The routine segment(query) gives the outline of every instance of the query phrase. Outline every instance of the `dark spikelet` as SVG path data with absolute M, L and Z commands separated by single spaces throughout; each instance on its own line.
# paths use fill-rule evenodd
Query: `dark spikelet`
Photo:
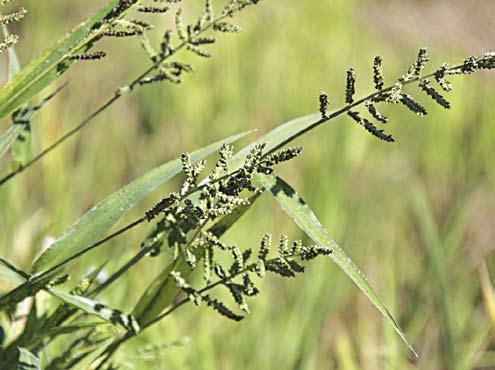
M 387 135 L 389 134 L 384 133 L 384 131 L 379 129 L 375 126 L 369 121 L 368 120 L 361 117 L 358 112 L 350 111 L 349 110 L 348 114 L 353 120 L 365 128 L 369 133 L 378 138 L 386 142 L 393 142 L 395 141 L 392 135 Z
M 164 13 L 168 11 L 169 9 L 169 7 L 165 6 L 160 7 L 156 6 L 141 6 L 136 9 L 140 12 L 147 13 Z
M 475 72 L 478 68 L 478 58 L 474 56 L 470 56 L 464 60 L 464 62 L 461 68 L 461 73 L 464 74 L 470 74 Z
M 224 22 L 220 22 L 213 25 L 213 29 L 216 31 L 224 33 L 237 33 L 241 32 L 241 28 L 239 26 L 232 24 Z
M 402 83 L 398 82 L 397 82 L 387 94 L 385 100 L 386 102 L 394 104 L 398 104 L 400 101 L 402 93 Z
M 422 72 L 429 60 L 430 59 L 427 53 L 427 49 L 425 48 L 421 48 L 418 54 L 417 59 L 414 65 L 414 77 L 420 78 Z
M 96 51 L 94 52 L 84 53 L 71 56 L 70 59 L 75 60 L 86 60 L 84 61 L 91 60 L 98 60 L 103 59 L 106 55 L 107 54 L 103 51 Z
M 113 20 L 118 17 L 127 10 L 133 5 L 137 3 L 137 0 L 121 0 L 105 17 L 102 22 L 105 23 L 109 22 Z
M 223 316 L 235 321 L 240 321 L 245 318 L 244 317 L 236 314 L 233 312 L 228 308 L 221 302 L 208 296 L 209 295 L 203 295 L 202 299 L 208 306 L 212 308 Z
M 481 69 L 486 69 L 488 70 L 495 69 L 495 52 L 488 52 L 486 53 L 485 53 L 484 57 L 479 60 L 478 63 L 478 68 Z
M 200 45 L 211 44 L 215 43 L 216 39 L 212 37 L 197 37 L 194 39 L 190 40 L 190 44 L 198 46 Z
M 433 88 L 428 80 L 424 80 L 420 82 L 420 86 L 422 90 L 440 105 L 446 109 L 450 109 L 451 107 L 450 103 L 439 93 Z
M 264 165 L 269 167 L 291 160 L 297 157 L 301 154 L 303 147 L 289 147 L 280 150 L 274 153 L 267 156 L 264 161 Z
M 199 47 L 192 44 L 189 44 L 187 47 L 188 50 L 201 57 L 205 58 L 209 58 L 212 56 L 211 53 L 208 52 L 203 49 L 199 48 Z
M 352 68 L 347 71 L 346 88 L 346 97 L 345 102 L 348 104 L 352 104 L 354 101 L 355 87 L 356 75 L 355 70 Z
M 376 90 L 382 90 L 384 85 L 384 78 L 382 62 L 382 58 L 380 56 L 376 56 L 374 60 L 373 67 L 373 78 Z
M 401 76 L 400 81 L 403 82 L 409 81 L 416 78 L 420 78 L 422 72 L 426 65 L 429 60 L 429 56 L 428 56 L 426 48 L 421 48 L 418 53 L 418 55 L 416 60 L 403 76 Z
M 423 116 L 427 114 L 427 112 L 425 108 L 414 100 L 411 96 L 405 93 L 401 94 L 400 102 L 413 112 L 421 116 Z
M 164 198 L 159 202 L 152 208 L 146 212 L 145 211 L 145 216 L 148 222 L 149 222 L 155 218 L 160 214 L 165 211 L 169 208 L 175 205 L 179 202 L 180 198 L 179 194 L 175 193 L 173 193 L 168 196 Z
M 329 103 L 329 97 L 327 93 L 322 91 L 319 96 L 319 110 L 321 114 L 321 118 L 323 119 L 327 118 Z
M 378 121 L 385 124 L 386 123 L 388 122 L 388 118 L 377 111 L 376 107 L 371 100 L 367 100 L 365 104 L 370 114 Z
M 452 86 L 450 82 L 445 79 L 445 74 L 446 76 L 448 69 L 449 71 L 449 67 L 448 63 L 443 63 L 441 67 L 435 72 L 434 77 L 439 86 L 445 91 L 448 92 L 452 91 Z

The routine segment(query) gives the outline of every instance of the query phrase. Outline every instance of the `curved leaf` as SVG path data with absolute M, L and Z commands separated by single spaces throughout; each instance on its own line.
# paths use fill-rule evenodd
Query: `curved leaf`
M 235 154 L 229 163 L 234 169 L 239 167 L 246 156 L 255 145 L 262 144 L 266 144 L 265 151 L 266 152 L 277 149 L 291 141 L 312 127 L 315 123 L 319 122 L 321 118 L 321 114 L 312 114 L 303 116 L 290 121 L 278 126 L 270 131 Z
M 339 247 L 335 241 L 333 241 L 314 213 L 311 209 L 289 184 L 280 178 L 273 175 L 258 174 L 256 174 L 255 179 L 259 186 L 269 191 L 275 198 L 281 207 L 294 221 L 313 241 L 319 245 L 332 248 L 333 252 L 330 257 L 348 276 L 366 296 L 398 334 L 417 358 L 417 354 L 408 342 L 403 332 L 390 313 L 371 286 L 365 276 L 348 256 L 343 249 Z
M 159 186 L 181 172 L 181 163 L 179 158 L 152 170 L 143 176 L 117 191 L 95 206 L 85 214 L 70 227 L 33 263 L 33 273 L 37 273 L 54 266 L 58 263 L 76 254 L 86 247 L 100 240 L 109 229 L 127 212 L 131 209 L 148 194 Z M 192 161 L 196 162 L 219 150 L 222 145 L 234 142 L 251 132 L 244 132 L 212 144 L 191 154 Z

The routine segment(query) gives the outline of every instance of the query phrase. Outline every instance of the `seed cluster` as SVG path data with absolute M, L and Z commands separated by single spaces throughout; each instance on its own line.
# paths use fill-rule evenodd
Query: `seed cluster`
M 263 237 L 255 260 L 252 249 L 245 249 L 243 253 L 237 246 L 226 245 L 215 236 L 210 233 L 203 233 L 200 240 L 205 251 L 204 260 L 204 287 L 200 289 L 194 289 L 179 272 L 173 270 L 170 274 L 179 288 L 187 295 L 187 299 L 199 306 L 202 302 L 223 316 L 235 321 L 243 320 L 244 316 L 236 313 L 225 303 L 212 296 L 206 292 L 218 286 L 222 286 L 228 291 L 239 310 L 246 314 L 251 313 L 246 299 L 257 295 L 259 291 L 253 280 L 253 275 L 263 279 L 268 271 L 283 277 L 290 278 L 294 277 L 305 270 L 302 262 L 309 261 L 320 256 L 327 256 L 333 253 L 333 248 L 317 246 L 304 246 L 301 241 L 297 240 L 290 244 L 288 237 L 284 235 L 280 237 L 276 254 L 273 258 L 269 258 L 272 249 L 272 236 L 267 234 Z M 226 251 L 232 255 L 232 263 L 226 265 L 221 263 L 213 257 L 215 253 Z M 212 283 L 215 278 L 218 279 Z
M 448 92 L 452 91 L 452 85 L 446 78 L 451 75 L 471 74 L 477 71 L 495 69 L 495 52 L 488 52 L 480 57 L 471 56 L 465 59 L 462 64 L 452 67 L 447 63 L 443 63 L 434 73 L 423 77 L 423 72 L 430 60 L 426 48 L 421 48 L 415 61 L 399 79 L 389 88 L 384 88 L 384 77 L 381 57 L 377 56 L 373 62 L 373 83 L 377 92 L 364 101 L 365 105 L 370 116 L 378 122 L 384 124 L 388 122 L 388 118 L 379 112 L 376 105 L 380 103 L 401 104 L 414 113 L 420 116 L 427 115 L 427 109 L 412 96 L 403 91 L 405 86 L 417 81 L 419 88 L 436 103 L 446 109 L 450 109 L 451 105 L 437 90 L 430 82 L 431 77 L 443 91 Z M 364 128 L 372 135 L 386 142 L 394 142 L 394 137 L 377 128 L 374 123 L 363 117 L 356 111 L 348 110 L 347 115 Z M 356 77 L 356 72 L 352 68 L 347 71 L 345 94 L 345 101 L 347 105 L 354 105 L 354 100 Z M 319 97 L 320 111 L 322 119 L 327 119 L 328 94 L 322 92 Z
M 28 11 L 22 7 L 20 9 L 9 14 L 0 15 L 0 25 L 4 27 L 10 24 L 19 22 L 24 18 Z M 5 39 L 0 40 L 0 54 L 4 52 L 13 46 L 17 43 L 19 39 L 18 35 L 9 34 L 6 27 L 5 29 L 6 35 Z M 2 7 L 13 0 L 0 0 L 0 7 Z
M 322 91 L 319 96 L 319 110 L 321 114 L 321 118 L 323 119 L 327 118 L 328 111 L 329 105 L 329 97 L 327 93 Z

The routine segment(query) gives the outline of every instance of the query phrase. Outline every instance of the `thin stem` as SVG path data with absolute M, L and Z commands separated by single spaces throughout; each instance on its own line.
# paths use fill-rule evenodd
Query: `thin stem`
M 308 132 L 326 122 L 338 116 L 347 112 L 351 109 L 365 102 L 391 90 L 394 86 L 393 85 L 381 90 L 370 94 L 332 113 L 328 116 L 320 119 L 299 132 L 294 134 L 278 145 L 266 153 L 265 156 L 281 148 L 294 140 L 300 136 Z M 117 231 L 113 234 L 97 242 L 81 251 L 75 255 L 60 263 L 56 266 L 36 277 L 37 279 L 45 276 L 56 269 L 95 248 L 101 245 L 119 235 L 129 230 L 147 220 L 146 216 L 139 219 Z M 217 179 L 216 179 L 211 182 L 200 185 L 184 194 L 180 200 L 183 200 L 194 193 L 201 190 L 207 186 L 222 180 L 240 171 L 240 169 L 238 169 Z M 403 82 L 404 86 L 408 85 L 419 80 L 422 80 L 433 77 L 435 73 L 431 73 L 425 76 L 413 78 L 413 79 Z M 27 282 L 0 298 L 3 299 L 16 292 L 27 284 Z M 462 64 L 450 68 L 450 70 L 454 70 L 462 66 Z
M 122 234 L 127 231 L 133 228 L 146 220 L 147 218 L 143 217 L 135 221 L 122 228 L 101 240 L 85 248 L 79 252 L 66 259 L 54 266 L 38 275 L 31 275 L 28 280 L 0 298 L 0 301 L 4 301 L 9 299 L 13 296 L 25 289 L 28 286 L 33 285 L 49 278 L 50 274 L 62 267 L 66 264 L 76 259 L 86 253 L 98 247 L 117 236 Z
M 146 220 L 145 216 L 134 221 L 122 228 L 118 230 L 110 235 L 83 249 L 77 253 L 66 259 L 54 266 L 39 275 L 34 276 L 32 280 L 40 279 L 65 265 L 66 264 L 74 260 L 92 250 L 100 246 L 114 238 L 120 235 L 142 223 Z
M 104 363 L 108 361 L 118 348 L 128 340 L 134 337 L 136 334 L 129 332 L 127 332 L 124 337 L 121 338 L 110 344 L 107 348 L 103 353 L 105 357 L 95 370 L 101 369 Z M 143 332 L 146 329 L 157 323 L 176 310 L 182 306 L 190 301 L 188 298 L 184 298 L 179 302 L 175 304 L 169 309 L 150 322 L 145 326 L 141 329 L 139 333 Z M 202 289 L 198 291 L 199 295 L 218 286 L 225 283 L 230 280 L 254 268 L 254 266 L 249 266 L 226 278 L 217 280 L 215 283 L 212 283 Z
M 340 115 L 348 112 L 353 108 L 362 104 L 371 99 L 377 97 L 382 94 L 390 91 L 394 88 L 394 84 L 388 87 L 370 94 L 350 104 L 335 111 L 328 116 L 324 117 L 305 128 L 305 129 L 298 132 L 289 137 L 271 150 L 269 153 L 273 152 L 283 147 L 294 140 L 324 123 Z M 434 72 L 427 75 L 414 78 L 401 83 L 404 86 L 411 84 L 415 82 L 424 80 L 435 76 L 435 72 Z M 463 64 L 460 64 L 449 68 L 449 70 L 454 70 L 459 68 L 463 66 Z
M 119 269 L 115 272 L 103 283 L 91 291 L 86 295 L 89 297 L 93 297 L 97 295 L 105 289 L 109 287 L 112 283 L 122 276 L 125 272 L 140 261 L 152 248 L 150 247 L 143 247 L 128 261 Z
M 18 169 L 11 172 L 0 179 L 0 187 L 30 167 L 59 146 L 82 129 L 94 119 L 106 110 L 124 95 L 116 91 L 113 96 L 104 103 L 80 123 L 57 140 L 39 153 L 23 166 Z M 131 92 L 138 85 L 142 79 L 146 77 L 163 63 L 167 59 L 174 55 L 189 44 L 190 41 L 199 36 L 227 17 L 226 15 L 222 15 L 210 23 L 192 37 L 184 41 L 176 47 L 172 49 L 170 53 L 166 54 L 161 57 L 150 67 L 143 72 L 130 83 L 126 86 Z

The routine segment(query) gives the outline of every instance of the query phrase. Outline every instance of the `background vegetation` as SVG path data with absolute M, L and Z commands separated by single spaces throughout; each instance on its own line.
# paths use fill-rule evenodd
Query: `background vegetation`
M 495 309 L 486 283 L 484 296 L 479 272 L 495 269 L 492 250 L 495 237 L 495 172 L 493 168 L 495 149 L 493 76 L 482 73 L 456 83 L 452 113 L 433 108 L 426 120 L 392 106 L 395 124 L 389 129 L 399 142 L 389 145 L 372 138 L 345 117 L 333 120 L 298 141 L 306 148 L 303 155 L 284 169 L 284 176 L 300 191 L 330 232 L 367 274 L 421 356 L 416 366 L 407 363 L 408 352 L 371 305 L 337 268 L 325 259 L 310 265 L 307 274 L 289 283 L 281 279 L 266 280 L 262 295 L 252 303 L 252 314 L 240 324 L 228 322 L 208 310 L 189 307 L 133 341 L 115 358 L 125 363 L 135 362 L 145 344 L 180 341 L 181 345 L 164 350 L 161 360 L 141 363 L 139 369 L 240 369 L 277 368 L 380 369 L 495 368 L 495 358 L 490 311 Z M 289 119 L 317 110 L 317 94 L 322 88 L 330 93 L 332 107 L 343 105 L 346 68 L 354 66 L 358 74 L 358 95 L 372 90 L 371 65 L 374 55 L 383 55 L 390 82 L 406 68 L 420 46 L 429 46 L 434 65 L 494 48 L 495 4 L 489 1 L 331 1 L 267 1 L 241 16 L 244 32 L 238 37 L 224 37 L 215 47 L 213 60 L 196 60 L 197 73 L 187 77 L 184 85 L 155 85 L 123 99 L 76 138 L 0 190 L 0 255 L 26 269 L 49 235 L 56 236 L 96 202 L 134 178 L 184 150 L 191 150 L 250 127 L 264 132 Z M 69 86 L 40 115 L 34 123 L 35 153 L 77 123 L 117 86 L 146 62 L 137 43 L 117 40 L 108 45 L 109 56 L 104 61 L 78 64 L 68 73 Z M 23 36 L 17 50 L 24 64 L 72 27 L 101 6 L 105 1 L 82 2 L 25 0 L 30 14 L 15 32 Z M 265 231 L 299 237 L 289 219 L 267 201 L 259 203 L 230 233 L 236 240 L 257 243 Z M 144 288 L 144 280 L 163 268 L 159 259 L 134 268 L 126 283 L 114 286 L 104 297 L 118 307 L 131 308 Z M 110 258 L 109 269 L 137 248 L 147 230 L 137 229 L 85 258 L 89 265 Z M 169 184 L 128 216 L 131 221 L 162 194 L 172 189 Z M 2 80 L 6 79 L 5 55 L 2 59 Z M 424 98 L 427 108 L 433 104 Z

